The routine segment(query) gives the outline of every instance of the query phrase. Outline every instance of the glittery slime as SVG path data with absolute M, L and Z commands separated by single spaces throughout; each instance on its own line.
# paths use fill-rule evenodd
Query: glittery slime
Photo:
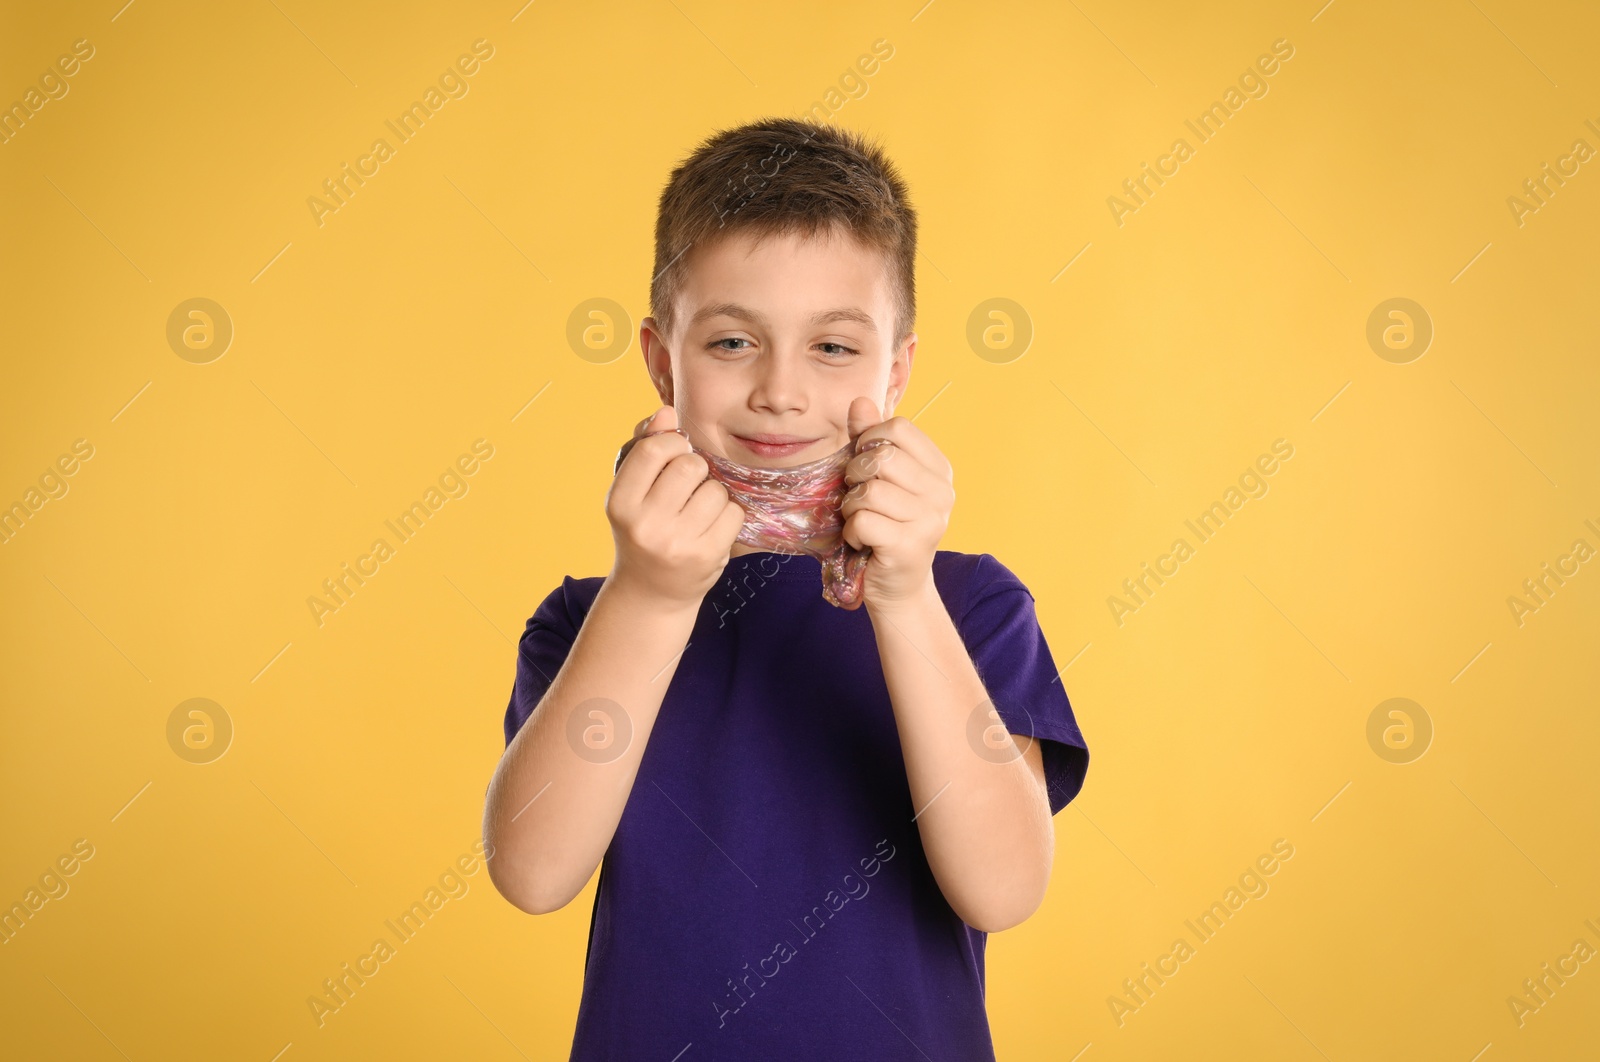
M 854 442 L 823 458 L 792 468 L 766 468 L 743 465 L 690 445 L 708 464 L 711 477 L 724 485 L 731 497 L 745 510 L 745 521 L 735 541 L 754 548 L 789 554 L 804 554 L 818 558 L 822 566 L 822 593 L 827 602 L 850 611 L 860 607 L 866 566 L 871 549 L 855 549 L 842 538 L 843 520 L 840 509 L 847 487 L 844 477 L 847 464 L 857 453 Z M 636 439 L 628 441 L 618 453 L 617 470 Z M 683 429 L 664 429 L 640 437 L 671 432 L 689 437 Z M 887 441 L 875 438 L 864 445 L 863 452 Z

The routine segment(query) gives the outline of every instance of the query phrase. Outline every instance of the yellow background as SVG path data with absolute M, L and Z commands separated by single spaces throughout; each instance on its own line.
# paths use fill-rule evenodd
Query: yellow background
M 0 152 L 4 235 L 1 501 L 16 502 L 79 437 L 96 453 L 1 551 L 4 835 L 0 903 L 16 903 L 79 837 L 96 853 L 0 952 L 0 1023 L 10 1058 L 566 1058 L 576 1011 L 592 891 L 557 914 L 532 919 L 499 898 L 483 871 L 320 1029 L 305 1003 L 477 839 L 523 621 L 564 575 L 604 575 L 612 553 L 602 502 L 617 444 L 655 402 L 639 361 L 657 195 L 672 165 L 711 131 L 760 116 L 805 114 L 880 37 L 895 51 L 834 120 L 884 137 L 921 210 L 919 356 L 903 408 L 953 459 L 959 498 L 945 548 L 995 554 L 1029 584 L 1094 757 L 1083 795 L 1059 815 L 1056 873 L 1041 911 L 990 942 L 989 1010 L 1001 1059 L 1566 1059 L 1592 1054 L 1600 1025 L 1600 964 L 1589 963 L 1519 1028 L 1505 1000 L 1600 924 L 1595 765 L 1599 567 L 1592 560 L 1519 626 L 1506 600 L 1581 537 L 1600 548 L 1594 307 L 1600 159 L 1589 162 L 1520 226 L 1505 201 L 1600 122 L 1595 11 L 1586 5 L 1301 3 L 778 6 L 659 0 L 625 6 L 210 4 L 8 5 L 0 47 L 0 102 L 17 98 L 77 39 L 96 53 Z M 496 49 L 469 84 L 321 227 L 305 204 L 479 37 Z M 480 437 L 495 456 L 321 628 L 305 603 Z M 1106 202 L 1281 37 L 1295 56 L 1135 214 L 1116 224 Z M 1296 852 L 1225 928 L 1119 1027 L 1106 1004 L 1280 837 Z M 1134 614 L 1115 622 L 1108 601 L 1280 437 L 1295 455 Z M 168 746 L 167 717 L 196 696 L 220 703 L 236 729 L 225 756 L 196 766 Z M 1421 358 L 1395 365 L 1367 345 L 1368 314 L 1394 296 L 1424 306 L 1436 334 Z M 168 315 L 196 296 L 224 306 L 236 334 L 220 359 L 194 365 L 167 344 Z M 1367 717 L 1394 696 L 1419 703 L 1435 731 L 1420 760 L 1388 763 L 1367 743 Z M 565 338 L 572 309 L 595 297 L 621 303 L 635 337 L 615 360 L 580 357 Z M 1035 333 L 1021 357 L 980 358 L 965 338 L 973 309 L 992 297 L 1019 303 Z

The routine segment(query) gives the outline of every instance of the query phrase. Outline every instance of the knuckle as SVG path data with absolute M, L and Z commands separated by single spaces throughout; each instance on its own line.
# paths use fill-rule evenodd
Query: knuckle
M 682 473 L 702 478 L 709 472 L 709 466 L 703 457 L 692 451 L 686 451 L 672 458 L 670 465 Z

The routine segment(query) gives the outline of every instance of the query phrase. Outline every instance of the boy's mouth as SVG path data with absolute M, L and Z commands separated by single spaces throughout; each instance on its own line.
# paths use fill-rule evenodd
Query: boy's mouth
M 790 456 L 801 452 L 820 440 L 814 438 L 807 438 L 790 435 L 764 434 L 745 436 L 735 434 L 733 437 L 749 452 L 761 457 L 769 458 Z

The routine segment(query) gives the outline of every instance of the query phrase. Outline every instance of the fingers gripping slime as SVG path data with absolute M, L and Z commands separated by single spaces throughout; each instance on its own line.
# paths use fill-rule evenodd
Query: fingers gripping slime
M 740 464 L 690 445 L 708 464 L 711 477 L 721 483 L 747 514 L 736 541 L 751 547 L 782 553 L 814 555 L 822 564 L 823 598 L 838 607 L 853 611 L 862 604 L 863 582 L 871 549 L 856 549 L 841 537 L 844 523 L 840 509 L 846 490 L 845 469 L 857 452 L 853 443 L 822 459 L 791 468 L 762 468 Z M 617 468 L 633 443 L 632 439 L 618 455 Z M 863 450 L 880 445 L 884 440 L 867 441 Z M 687 437 L 681 429 L 667 429 Z

